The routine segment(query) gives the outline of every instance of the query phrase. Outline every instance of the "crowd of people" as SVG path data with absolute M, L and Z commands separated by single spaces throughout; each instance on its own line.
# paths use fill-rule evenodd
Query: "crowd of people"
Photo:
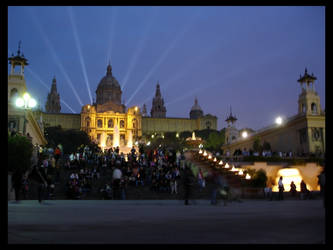
M 71 171 L 68 177 L 67 190 L 68 198 L 79 198 L 84 197 L 85 193 L 90 192 L 92 188 L 102 176 L 107 178 L 108 182 L 104 184 L 99 189 L 103 199 L 126 199 L 128 186 L 139 187 L 148 186 L 152 192 L 161 193 L 179 194 L 179 185 L 181 177 L 181 167 L 184 167 L 184 155 L 171 149 L 165 149 L 159 148 L 145 152 L 141 149 L 139 153 L 133 146 L 129 154 L 124 154 L 119 152 L 119 148 L 111 148 L 103 152 L 99 150 L 93 150 L 86 146 L 77 152 L 65 156 L 64 168 Z

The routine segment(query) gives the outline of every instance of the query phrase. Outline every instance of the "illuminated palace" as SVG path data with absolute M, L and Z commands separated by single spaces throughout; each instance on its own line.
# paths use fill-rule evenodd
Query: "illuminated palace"
M 243 138 L 239 134 L 243 131 L 238 131 L 235 127 L 236 118 L 231 114 L 226 121 L 228 125 L 226 129 L 226 144 L 222 146 L 223 151 L 232 154 L 238 149 L 244 149 L 248 150 L 251 149 L 255 139 L 259 138 L 261 145 L 265 141 L 270 143 L 272 151 L 291 152 L 302 154 L 314 153 L 318 154 L 322 154 L 326 152 L 325 123 L 325 111 L 321 108 L 319 96 L 315 89 L 315 82 L 317 79 L 313 74 L 309 75 L 306 68 L 304 74 L 305 75 L 300 75 L 298 81 L 301 87 L 301 92 L 298 98 L 298 113 L 295 115 L 287 119 L 280 125 L 275 124 L 259 130 L 254 133 L 249 134 L 248 138 Z
M 117 80 L 113 74 L 110 63 L 107 67 L 106 74 L 100 81 L 96 90 L 96 102 L 89 104 L 83 106 L 80 114 L 70 114 L 60 113 L 60 97 L 56 87 L 56 78 L 53 79 L 50 93 L 48 95 L 45 108 L 46 112 L 42 112 L 42 115 L 45 127 L 56 126 L 60 125 L 64 129 L 79 129 L 85 131 L 90 137 L 93 140 L 101 146 L 107 148 L 114 146 L 131 146 L 143 135 L 149 135 L 155 133 L 162 134 L 166 132 L 178 132 L 200 130 L 209 128 L 212 129 L 217 129 L 217 117 L 209 114 L 204 114 L 196 98 L 189 114 L 189 118 L 177 118 L 165 117 L 167 112 L 161 92 L 159 82 L 156 86 L 155 96 L 152 101 L 152 106 L 150 116 L 147 115 L 145 104 L 142 109 L 138 106 L 134 106 L 127 108 L 121 103 L 122 97 L 122 90 Z

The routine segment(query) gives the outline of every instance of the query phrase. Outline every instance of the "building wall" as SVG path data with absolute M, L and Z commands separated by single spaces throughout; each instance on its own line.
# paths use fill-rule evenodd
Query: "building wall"
M 42 113 L 43 120 L 45 127 L 51 127 L 60 125 L 63 129 L 75 129 L 80 130 L 81 128 L 81 118 L 80 114 L 76 114 L 58 113 L 57 114 L 51 113 Z
M 325 116 L 304 116 L 296 116 L 288 121 L 285 125 L 279 127 L 274 125 L 273 127 L 251 135 L 246 139 L 240 138 L 235 142 L 231 144 L 227 145 L 223 145 L 222 148 L 225 152 L 229 151 L 232 155 L 236 149 L 241 149 L 242 151 L 245 147 L 248 150 L 252 148 L 254 140 L 258 136 L 260 139 L 262 145 L 264 141 L 270 143 L 272 150 L 273 151 L 289 152 L 290 151 L 298 153 L 315 153 L 316 146 L 319 146 L 321 151 L 325 153 L 325 133 L 323 133 L 323 142 L 317 141 L 312 141 L 311 130 L 312 127 L 323 128 L 323 132 L 325 132 Z M 301 143 L 300 132 L 302 129 L 307 131 L 306 140 L 305 142 Z

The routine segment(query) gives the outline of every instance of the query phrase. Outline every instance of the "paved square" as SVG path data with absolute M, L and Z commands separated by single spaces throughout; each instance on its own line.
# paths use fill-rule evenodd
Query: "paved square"
M 222 202 L 216 206 L 210 205 L 208 200 L 197 200 L 189 206 L 184 206 L 181 200 L 152 200 L 140 201 L 130 200 L 120 201 L 112 200 L 108 201 L 104 200 L 58 200 L 56 201 L 47 201 L 41 205 L 36 201 L 20 201 L 18 204 L 12 201 L 8 201 L 8 244 L 27 244 L 31 243 L 38 244 L 154 244 L 184 243 L 193 244 L 215 244 L 288 243 L 321 244 L 325 243 L 325 211 L 322 200 L 288 200 L 282 201 L 248 200 L 230 203 L 224 207 Z

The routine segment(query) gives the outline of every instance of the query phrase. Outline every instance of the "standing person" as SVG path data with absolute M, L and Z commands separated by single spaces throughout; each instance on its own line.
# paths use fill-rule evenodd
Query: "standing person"
M 211 189 L 211 204 L 213 205 L 217 205 L 217 193 L 219 186 L 219 179 L 217 171 L 212 170 L 211 175 L 210 173 L 211 184 L 212 182 Z
M 283 177 L 281 176 L 278 183 L 279 194 L 278 197 L 279 200 L 283 200 L 284 199 L 283 195 L 284 189 L 283 181 Z
M 120 162 L 118 161 L 116 161 L 116 165 L 114 170 L 113 173 L 113 178 L 112 176 L 113 181 L 112 188 L 114 193 L 113 195 L 114 199 L 120 199 L 120 182 L 122 175 L 122 173 L 119 167 L 120 167 Z
M 15 171 L 13 175 L 12 176 L 12 189 L 14 189 L 15 193 L 15 199 L 17 203 L 20 199 L 20 194 L 22 187 L 22 175 L 19 171 Z
M 205 182 L 203 174 L 201 168 L 199 168 L 198 176 L 199 190 L 201 192 L 205 186 Z
M 44 182 L 40 182 L 38 188 L 38 200 L 41 205 L 44 196 L 45 188 L 46 188 Z
M 189 198 L 191 193 L 192 179 L 192 174 L 191 169 L 187 166 L 186 165 L 184 172 L 183 182 L 184 190 L 184 195 L 185 205 L 189 205 Z
M 306 183 L 305 184 L 304 180 L 302 180 L 300 185 L 301 189 L 301 197 L 302 201 L 304 199 L 308 199 L 309 197 L 310 192 L 307 188 Z
M 290 185 L 290 191 L 292 195 L 292 197 L 295 197 L 297 193 L 296 186 L 294 182 L 292 181 Z

